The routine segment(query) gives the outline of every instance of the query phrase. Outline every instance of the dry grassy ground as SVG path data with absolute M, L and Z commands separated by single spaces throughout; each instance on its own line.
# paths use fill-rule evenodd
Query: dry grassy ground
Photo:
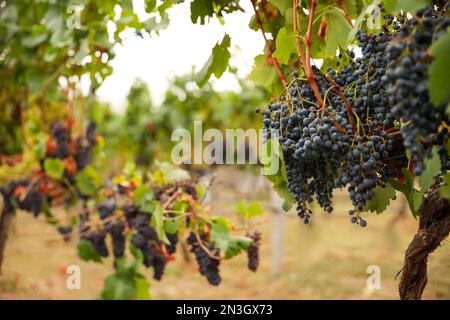
M 261 265 L 257 274 L 246 270 L 246 256 L 244 255 L 223 264 L 221 268 L 223 281 L 219 287 L 212 287 L 198 274 L 195 262 L 188 263 L 184 261 L 181 254 L 168 266 L 164 279 L 160 282 L 152 282 L 151 292 L 154 299 L 398 299 L 396 274 L 401 269 L 404 251 L 416 230 L 417 223 L 409 213 L 392 228 L 388 227 L 399 208 L 399 200 L 395 201 L 384 215 L 368 215 L 368 226 L 363 229 L 349 223 L 349 218 L 346 212 L 349 205 L 343 196 L 337 195 L 335 212 L 331 215 L 316 212 L 313 225 L 305 226 L 291 214 L 285 218 L 283 271 L 277 275 L 272 274 L 272 254 L 271 241 L 273 216 L 270 212 L 267 193 L 254 187 L 255 179 L 242 171 L 220 168 L 217 172 L 213 190 L 212 212 L 218 214 L 232 210 L 235 202 L 243 196 L 258 198 L 267 210 L 264 223 L 259 226 L 264 235 L 261 256 Z M 104 279 L 112 270 L 111 263 L 99 264 L 82 262 L 77 258 L 74 243 L 62 243 L 54 228 L 38 221 L 24 213 L 19 213 L 7 247 L 3 274 L 0 278 L 0 299 L 94 299 L 98 297 Z M 427 299 L 450 299 L 450 246 L 447 241 L 431 257 L 429 263 L 429 282 L 424 295 Z M 80 290 L 67 290 L 65 286 L 66 277 L 65 268 L 71 264 L 81 265 L 82 286 Z M 381 289 L 372 291 L 366 289 L 367 269 L 368 265 L 378 265 L 381 269 Z M 150 277 L 152 272 L 145 271 Z

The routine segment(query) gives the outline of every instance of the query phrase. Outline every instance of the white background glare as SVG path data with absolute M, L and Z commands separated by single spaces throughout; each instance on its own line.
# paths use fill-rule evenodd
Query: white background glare
M 254 56 L 263 52 L 264 44 L 262 35 L 248 28 L 253 9 L 250 1 L 241 2 L 245 12 L 234 13 L 226 16 L 224 26 L 214 19 L 204 25 L 192 23 L 190 17 L 190 0 L 174 7 L 169 11 L 170 25 L 166 29 L 161 31 L 160 35 L 144 36 L 143 39 L 135 35 L 133 30 L 125 31 L 123 45 L 115 46 L 116 56 L 112 63 L 113 73 L 104 83 L 98 91 L 98 95 L 101 101 L 110 103 L 114 111 L 122 112 L 126 105 L 126 96 L 135 78 L 139 77 L 147 82 L 155 104 L 159 105 L 162 101 L 171 79 L 178 75 L 183 75 L 191 72 L 192 68 L 199 70 L 207 60 L 211 52 L 212 47 L 227 33 L 231 36 L 231 65 L 237 67 L 239 77 L 246 77 L 251 70 Z M 227 72 L 219 79 L 211 78 L 215 90 L 238 90 L 238 85 L 233 76 Z M 134 0 L 134 4 L 138 14 L 143 14 L 143 0 Z

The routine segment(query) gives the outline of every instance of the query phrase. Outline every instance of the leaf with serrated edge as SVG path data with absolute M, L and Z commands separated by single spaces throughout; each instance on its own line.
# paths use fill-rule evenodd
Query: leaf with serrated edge
M 374 196 L 367 203 L 363 211 L 370 211 L 375 212 L 379 214 L 384 212 L 389 205 L 391 200 L 395 198 L 395 189 L 388 182 L 384 188 L 377 186 L 374 191 Z
M 441 164 L 440 157 L 439 155 L 436 147 L 433 147 L 432 152 L 432 157 L 429 159 L 425 159 L 424 163 L 425 167 L 426 167 L 424 172 L 419 176 L 419 180 L 420 190 L 423 192 L 425 192 L 433 185 L 435 176 L 438 175 L 441 169 Z

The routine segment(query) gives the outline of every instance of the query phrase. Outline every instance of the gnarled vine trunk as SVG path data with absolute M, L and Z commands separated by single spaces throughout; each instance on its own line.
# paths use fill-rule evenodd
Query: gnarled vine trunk
M 450 201 L 439 196 L 439 189 L 435 189 L 429 193 L 424 202 L 419 220 L 419 228 L 408 248 L 405 254 L 405 258 L 399 289 L 400 298 L 403 300 L 414 300 L 421 299 L 424 289 L 427 283 L 427 262 L 429 254 L 433 252 L 448 235 L 450 231 Z

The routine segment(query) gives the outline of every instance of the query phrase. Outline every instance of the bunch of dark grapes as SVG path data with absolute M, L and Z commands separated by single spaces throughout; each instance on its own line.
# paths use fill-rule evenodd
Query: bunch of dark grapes
M 96 206 L 97 210 L 99 213 L 100 217 L 102 220 L 107 218 L 111 216 L 116 210 L 116 202 L 114 198 L 107 198 L 101 203 Z
M 172 254 L 176 252 L 176 247 L 179 240 L 178 234 L 177 233 L 171 234 L 172 233 L 167 233 L 167 237 L 170 243 L 165 245 L 168 254 Z
M 319 105 L 310 86 L 303 81 L 295 79 L 286 94 L 278 101 L 272 104 L 265 112 L 264 124 L 269 138 L 277 132 L 279 133 L 279 141 L 282 145 L 284 158 L 288 180 L 288 187 L 297 202 L 298 215 L 303 219 L 305 223 L 309 223 L 311 211 L 307 205 L 315 197 L 319 204 L 328 212 L 332 211 L 331 198 L 337 171 L 351 143 L 350 137 L 352 127 L 348 120 L 347 113 L 344 103 L 336 90 L 334 90 L 328 80 L 319 71 L 315 69 L 315 78 L 322 96 L 326 96 L 328 104 L 324 105 Z
M 383 80 L 388 92 L 393 115 L 404 123 L 401 129 L 405 147 L 411 152 L 411 159 L 414 165 L 414 175 L 421 175 L 425 169 L 424 159 L 431 156 L 431 146 L 437 144 L 436 138 L 440 131 L 442 122 L 449 126 L 450 120 L 445 111 L 448 102 L 445 102 L 438 106 L 433 106 L 428 93 L 429 82 L 428 77 L 428 68 L 433 59 L 427 52 L 430 45 L 445 33 L 450 24 L 450 20 L 445 11 L 437 12 L 431 7 L 419 11 L 409 19 L 403 19 L 396 29 L 395 36 L 387 48 L 386 55 L 388 60 L 386 73 Z M 448 140 L 447 132 L 444 140 Z M 447 162 L 442 164 L 447 167 Z
M 399 177 L 401 173 L 401 168 L 407 166 L 407 159 L 395 118 L 392 113 L 387 92 L 382 80 L 385 75 L 388 58 L 385 53 L 388 43 L 393 39 L 386 25 L 379 34 L 369 34 L 360 30 L 356 35 L 363 56 L 356 58 L 353 52 L 348 51 L 349 63 L 337 72 L 331 71 L 334 80 L 342 89 L 359 123 L 358 127 L 351 134 L 352 138 L 351 147 L 345 157 L 339 177 L 335 181 L 335 187 L 347 187 L 349 196 L 355 208 L 349 211 L 351 222 L 360 224 L 363 228 L 367 223 L 359 215 L 374 194 L 374 190 L 377 186 L 384 187 L 386 182 L 390 179 Z
M 159 282 L 162 278 L 167 262 L 166 256 L 164 254 L 161 250 L 157 250 L 154 254 L 152 264 L 154 270 L 154 274 L 153 278 Z
M 70 154 L 70 133 L 66 125 L 62 121 L 58 121 L 53 123 L 52 128 L 52 135 L 56 142 L 56 150 L 52 156 L 58 158 L 63 159 L 67 158 Z
M 118 222 L 110 222 L 105 225 L 105 229 L 111 236 L 112 241 L 113 253 L 116 258 L 123 256 L 125 251 L 126 245 L 126 240 L 124 232 L 125 228 L 124 222 L 120 221 L 116 221 Z
M 78 170 L 82 170 L 91 162 L 92 158 L 93 149 L 96 143 L 96 121 L 90 121 L 86 129 L 85 137 L 78 137 L 76 140 L 76 151 L 74 155 Z
M 10 192 L 7 192 L 7 203 L 14 204 L 20 209 L 30 212 L 36 217 L 40 214 L 44 203 L 44 197 L 39 191 L 35 184 L 30 181 L 31 180 L 19 180 L 13 181 L 8 184 L 7 188 Z M 18 193 L 17 192 L 18 190 L 22 190 Z
M 153 267 L 154 271 L 154 279 L 159 281 L 162 277 L 165 267 L 167 263 L 167 259 L 163 251 L 163 244 L 159 239 L 156 231 L 150 224 L 151 215 L 147 213 L 137 212 L 133 220 L 133 226 L 137 232 L 133 236 L 131 241 L 133 245 L 142 251 L 144 258 L 143 264 L 147 267 Z
M 378 34 L 359 31 L 356 35 L 362 55 L 358 57 L 351 51 L 340 54 L 341 61 L 336 71 L 328 67 L 326 76 L 314 67 L 314 79 L 323 102 L 317 100 L 309 82 L 298 78 L 298 73 L 294 73 L 294 78 L 283 96 L 272 103 L 264 112 L 263 124 L 267 139 L 276 138 L 282 146 L 289 190 L 297 203 L 297 212 L 307 225 L 310 221 L 312 212 L 308 205 L 314 200 L 327 212 L 333 211 L 331 200 L 333 188 L 347 188 L 354 209 L 350 210 L 351 221 L 364 227 L 368 223 L 359 216 L 374 195 L 376 186 L 383 188 L 389 179 L 402 177 L 402 168 L 409 166 L 405 150 L 410 150 L 415 174 L 420 174 L 424 171 L 423 158 L 428 155 L 433 144 L 443 145 L 449 138 L 446 130 L 444 135 L 440 123 L 450 124 L 445 113 L 446 103 L 434 110 L 428 96 L 428 86 L 427 69 L 430 59 L 425 53 L 426 48 L 446 30 L 449 24 L 448 19 L 434 13 L 431 8 L 418 13 L 416 18 L 395 20 L 388 16 L 382 29 Z M 445 148 L 439 148 L 444 170 L 449 163 Z M 440 143 L 435 143 L 440 134 Z
M 248 268 L 255 273 L 259 265 L 259 253 L 261 237 L 261 233 L 257 231 L 256 231 L 252 234 L 248 236 L 252 239 L 252 242 L 249 247 L 247 251 L 248 261 Z
M 58 233 L 63 237 L 64 241 L 69 241 L 71 237 L 73 230 L 72 226 L 67 226 L 59 225 L 57 228 Z
M 101 257 L 106 257 L 110 254 L 109 253 L 106 243 L 106 232 L 103 230 L 98 230 L 94 231 L 90 231 L 86 234 L 80 237 L 83 239 L 91 243 L 92 245 Z
M 211 243 L 207 245 L 208 253 L 200 246 L 194 233 L 191 233 L 187 240 L 188 244 L 191 245 L 191 250 L 194 254 L 199 267 L 200 274 L 204 276 L 210 284 L 216 286 L 220 284 L 221 280 L 219 272 L 220 260 L 220 250 Z M 210 256 L 212 253 L 213 257 Z

